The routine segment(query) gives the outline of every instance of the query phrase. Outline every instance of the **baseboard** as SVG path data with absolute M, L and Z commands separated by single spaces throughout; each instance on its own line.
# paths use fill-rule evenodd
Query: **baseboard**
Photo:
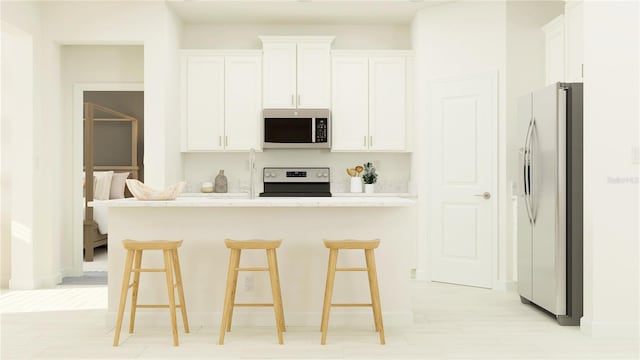
M 33 278 L 19 278 L 11 277 L 8 282 L 10 289 L 15 290 L 27 290 L 47 288 L 51 288 L 62 282 L 62 274 L 58 272 L 54 274 L 49 274 L 45 276 Z
M 61 270 L 62 277 L 71 277 L 82 276 L 83 274 L 83 272 L 81 268 L 79 271 L 75 271 L 77 270 L 73 268 L 65 268 Z
M 611 322 L 593 321 L 583 316 L 580 321 L 580 331 L 594 338 L 638 338 L 640 335 L 640 324 L 637 322 Z
M 415 273 L 415 280 L 422 281 L 430 281 L 430 280 L 427 275 L 427 271 L 421 270 L 417 270 Z
M 509 280 L 505 281 L 506 280 L 497 280 L 494 284 L 493 290 L 504 291 L 512 292 L 517 290 L 518 286 L 518 285 L 517 281 L 513 281 Z
M 342 311 L 342 309 L 331 309 L 330 323 L 332 327 L 373 327 L 373 317 L 371 311 Z M 250 312 L 243 309 L 234 309 L 233 324 L 239 326 L 274 326 L 275 322 L 273 310 L 269 308 L 263 309 L 254 309 Z M 158 310 L 150 310 L 142 309 L 137 311 L 135 324 L 144 327 L 166 326 L 169 322 L 169 316 L 166 309 Z M 287 326 L 314 327 L 319 327 L 321 320 L 322 312 L 289 312 L 285 311 L 285 322 Z M 188 312 L 188 319 L 190 327 L 203 327 L 216 328 L 220 326 L 221 318 L 221 312 Z M 413 315 L 411 311 L 399 312 L 383 313 L 384 326 L 389 327 L 405 327 L 413 324 Z M 116 312 L 107 312 L 105 323 L 108 328 L 115 327 Z M 128 308 L 125 312 L 125 322 L 128 321 L 129 312 Z M 181 324 L 181 318 L 177 322 Z
M 0 288 L 5 289 L 9 288 L 9 284 L 11 277 L 11 275 L 7 274 L 6 275 L 2 275 L 0 278 Z

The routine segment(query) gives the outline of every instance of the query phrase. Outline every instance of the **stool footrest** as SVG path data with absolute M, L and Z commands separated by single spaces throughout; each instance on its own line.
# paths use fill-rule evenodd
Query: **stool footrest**
M 141 268 L 137 269 L 133 269 L 130 271 L 135 272 L 166 272 L 166 268 Z
M 331 306 L 334 307 L 370 307 L 374 306 L 370 303 L 366 304 L 368 303 L 335 303 L 337 304 L 332 303 Z
M 274 304 L 272 303 L 262 303 L 238 304 L 237 303 L 232 305 L 239 307 L 259 307 L 274 306 Z
M 161 304 L 155 305 L 150 305 L 146 304 L 148 305 L 136 305 L 136 308 L 168 308 L 171 306 L 167 305 L 163 305 Z M 176 304 L 175 307 L 178 308 L 182 307 L 182 305 L 180 304 Z
M 334 270 L 339 271 L 367 271 L 370 270 L 366 267 L 362 268 L 353 267 L 349 267 L 351 268 L 337 268 Z
M 236 268 L 236 271 L 269 271 L 269 267 L 247 267 L 241 268 L 243 267 L 240 267 Z

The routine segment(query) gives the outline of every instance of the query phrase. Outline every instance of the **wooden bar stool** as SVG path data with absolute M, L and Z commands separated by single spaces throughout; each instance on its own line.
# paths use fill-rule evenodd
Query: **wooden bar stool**
M 225 245 L 231 250 L 228 271 L 226 289 L 219 340 L 219 344 L 223 345 L 226 332 L 231 331 L 231 326 L 233 311 L 235 306 L 253 307 L 264 306 L 273 306 L 275 314 L 279 344 L 283 344 L 283 333 L 285 330 L 285 323 L 278 269 L 276 253 L 276 249 L 281 245 L 281 240 L 233 240 L 225 239 Z M 239 271 L 269 271 L 273 299 L 273 303 L 269 304 L 259 303 L 250 303 L 235 304 L 235 296 Z M 266 250 L 268 265 L 267 267 L 250 267 L 240 268 L 240 262 L 241 250 L 262 250 Z
M 328 327 L 328 323 L 331 307 L 372 307 L 375 328 L 379 335 L 381 344 L 385 344 L 383 324 L 375 261 L 374 251 L 379 245 L 379 239 L 373 240 L 324 240 L 324 244 L 330 251 L 325 292 L 321 329 L 322 333 L 321 344 L 325 345 Z M 335 304 L 331 303 L 336 271 L 367 271 L 369 283 L 371 300 L 371 304 Z M 366 268 L 337 268 L 338 250 L 352 249 L 364 250 L 366 262 Z
M 176 308 L 180 308 L 185 332 L 189 334 L 189 329 L 182 280 L 179 259 L 177 249 L 182 245 L 182 240 L 178 241 L 167 241 L 163 240 L 151 241 L 145 241 L 123 240 L 122 242 L 124 247 L 127 251 L 125 263 L 119 307 L 118 312 L 113 346 L 118 346 L 128 289 L 132 287 L 132 297 L 129 333 L 133 333 L 135 320 L 136 308 L 169 308 L 172 327 L 173 343 L 174 347 L 179 345 L 178 339 L 176 313 Z M 140 276 L 140 272 L 165 272 L 169 303 L 168 305 L 143 305 L 137 304 L 137 300 Z M 142 254 L 144 250 L 162 250 L 164 258 L 164 268 L 141 268 Z M 179 304 L 175 304 L 175 287 L 178 290 Z M 133 283 L 130 283 L 131 273 L 135 273 Z M 175 272 L 175 285 L 173 274 Z

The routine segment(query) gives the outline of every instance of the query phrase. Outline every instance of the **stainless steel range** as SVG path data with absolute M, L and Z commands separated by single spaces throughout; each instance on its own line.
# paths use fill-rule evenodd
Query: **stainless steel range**
M 331 197 L 330 186 L 330 169 L 326 167 L 298 168 L 284 168 L 264 167 L 263 172 L 264 193 L 260 193 L 260 197 Z

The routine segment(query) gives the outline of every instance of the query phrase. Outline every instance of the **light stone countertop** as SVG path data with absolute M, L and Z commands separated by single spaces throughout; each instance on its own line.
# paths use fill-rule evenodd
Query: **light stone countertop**
M 185 196 L 179 197 L 175 200 L 165 201 L 141 201 L 133 198 L 112 200 L 96 201 L 90 202 L 88 206 L 99 207 L 182 207 L 186 208 L 201 207 L 406 207 L 415 205 L 417 201 L 413 198 L 407 198 L 396 196 L 345 196 L 323 197 L 273 197 L 249 199 L 243 194 L 239 194 L 240 197 L 216 197 L 214 192 L 209 197 L 203 196 Z

